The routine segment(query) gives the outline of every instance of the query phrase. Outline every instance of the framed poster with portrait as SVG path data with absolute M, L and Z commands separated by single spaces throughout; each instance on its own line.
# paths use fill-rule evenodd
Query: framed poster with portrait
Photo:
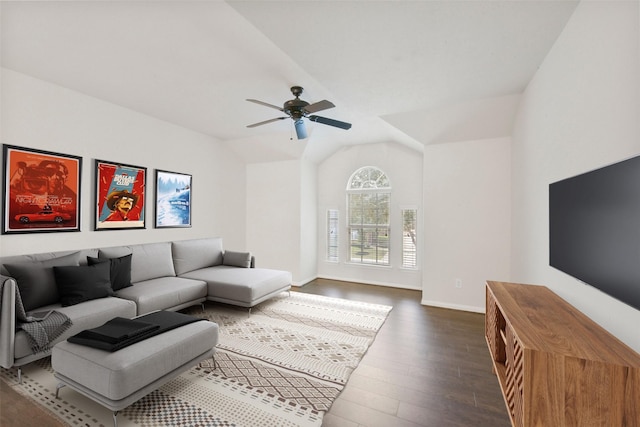
M 145 229 L 146 172 L 147 168 L 100 160 L 95 160 L 95 169 L 96 188 L 95 193 L 95 230 L 134 229 Z
M 82 163 L 81 157 L 3 144 L 3 219 L 2 234 L 65 231 L 80 231 L 80 194 Z
M 155 228 L 184 227 L 191 227 L 191 201 L 192 177 L 191 175 L 160 170 L 156 170 L 155 220 Z

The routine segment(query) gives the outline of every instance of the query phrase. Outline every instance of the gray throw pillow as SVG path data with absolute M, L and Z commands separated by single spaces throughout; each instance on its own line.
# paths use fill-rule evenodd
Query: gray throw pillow
M 203 238 L 199 239 L 192 239 L 172 242 L 172 256 L 176 274 L 179 275 L 195 270 L 213 266 L 222 265 L 223 261 L 223 250 L 221 238 Z
M 110 263 L 105 262 L 92 265 L 82 266 L 53 267 L 56 282 L 60 296 L 60 301 L 63 306 L 71 306 L 85 301 L 112 296 L 114 292 L 111 287 L 110 276 Z
M 25 310 L 30 311 L 37 308 L 58 303 L 60 299 L 53 270 L 53 266 L 79 266 L 80 252 L 76 252 L 65 256 L 46 260 L 15 264 L 5 264 L 4 266 L 17 283 Z
M 240 267 L 245 268 L 249 268 L 251 265 L 251 252 L 245 252 L 225 251 L 223 257 L 223 265 L 230 266 Z

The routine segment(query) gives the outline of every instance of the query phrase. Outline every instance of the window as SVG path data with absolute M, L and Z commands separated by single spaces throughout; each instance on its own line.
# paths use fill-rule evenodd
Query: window
M 417 209 L 402 209 L 402 228 L 403 232 L 402 239 L 402 267 L 416 269 L 417 267 Z
M 389 265 L 389 251 L 390 227 L 389 222 L 391 186 L 386 174 L 378 168 L 372 167 L 364 167 L 359 169 L 350 177 L 347 188 L 348 203 L 350 252 L 349 257 L 350 262 L 379 265 Z
M 332 209 L 327 210 L 327 260 L 331 262 L 339 262 L 339 214 L 338 210 Z

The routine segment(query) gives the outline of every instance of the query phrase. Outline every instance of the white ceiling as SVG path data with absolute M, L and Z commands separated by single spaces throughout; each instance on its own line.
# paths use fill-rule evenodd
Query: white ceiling
M 578 1 L 480 1 L 370 1 L 225 1 L 1 1 L 1 66 L 209 135 L 230 146 L 250 162 L 307 157 L 317 162 L 344 145 L 396 141 L 419 150 L 426 144 L 505 136 L 509 135 L 518 100 L 575 9 Z M 301 98 L 311 103 L 327 98 L 337 107 L 317 114 L 354 124 L 349 131 L 308 122 L 309 139 L 297 142 L 290 119 L 250 129 L 246 125 L 281 116 L 281 112 L 245 101 L 248 97 L 279 105 L 293 97 L 289 89 L 293 84 L 305 87 Z

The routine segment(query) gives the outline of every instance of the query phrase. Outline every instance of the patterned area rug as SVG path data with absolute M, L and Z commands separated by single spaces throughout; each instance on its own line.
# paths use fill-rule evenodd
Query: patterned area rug
M 321 426 L 323 413 L 328 410 L 369 347 L 392 307 L 357 302 L 295 292 L 282 294 L 253 308 L 250 315 L 247 309 L 208 303 L 204 312 L 198 307 L 188 308 L 184 313 L 206 318 L 218 324 L 220 335 L 215 358 L 217 365 L 215 369 L 211 360 L 204 361 L 119 413 L 117 417 L 118 426 L 261 426 Z M 53 376 L 49 357 L 23 367 L 23 383 L 18 385 L 16 370 L 0 369 L 0 377 L 20 393 L 34 400 L 64 422 L 74 426 L 113 426 L 112 412 L 68 388 L 60 389 L 59 399 L 55 398 L 56 380 Z

